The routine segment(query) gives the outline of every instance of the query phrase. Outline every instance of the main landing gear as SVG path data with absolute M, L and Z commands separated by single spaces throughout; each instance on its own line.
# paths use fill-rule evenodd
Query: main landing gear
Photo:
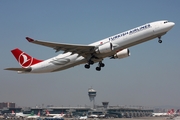
M 103 68 L 105 66 L 104 62 L 103 64 L 101 60 L 98 64 L 98 66 L 96 68 L 97 71 L 100 71 L 102 66 Z M 94 63 L 94 61 L 90 60 L 89 61 L 87 64 L 86 63 L 84 67 L 87 69 L 89 69 L 91 64 L 92 66 Z
M 161 37 L 158 37 L 159 40 L 157 41 L 160 43 L 162 43 Z
M 105 66 L 104 62 L 103 64 L 101 60 L 98 65 L 98 67 L 96 67 L 96 70 L 99 71 L 101 70 L 102 69 L 100 68 Z
M 89 60 L 87 64 L 86 63 L 84 67 L 87 69 L 89 69 L 91 64 L 92 66 L 94 63 L 94 61 L 90 60 Z

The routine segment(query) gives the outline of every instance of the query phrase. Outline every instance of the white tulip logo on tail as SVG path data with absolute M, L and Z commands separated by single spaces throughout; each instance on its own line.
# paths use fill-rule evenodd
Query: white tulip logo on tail
M 29 56 L 25 53 L 23 53 L 25 52 L 21 53 L 18 60 L 19 64 L 23 67 L 27 67 L 31 66 L 33 59 L 33 58 Z

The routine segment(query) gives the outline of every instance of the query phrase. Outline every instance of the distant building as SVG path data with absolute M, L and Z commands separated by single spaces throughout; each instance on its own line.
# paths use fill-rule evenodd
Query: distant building
M 104 108 L 105 109 L 109 108 L 108 107 L 109 102 L 102 102 L 102 104 Z
M 93 107 L 95 110 L 95 98 L 97 93 L 96 90 L 92 89 L 94 88 L 89 88 L 88 90 L 88 94 L 90 101 L 93 101 Z
M 0 109 L 7 108 L 15 108 L 15 103 L 7 102 L 3 102 L 1 103 L 0 104 Z

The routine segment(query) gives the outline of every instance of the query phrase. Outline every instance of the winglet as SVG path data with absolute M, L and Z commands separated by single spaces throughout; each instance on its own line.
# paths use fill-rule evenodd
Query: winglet
M 29 37 L 26 37 L 26 39 L 30 42 L 36 41 L 35 40 Z

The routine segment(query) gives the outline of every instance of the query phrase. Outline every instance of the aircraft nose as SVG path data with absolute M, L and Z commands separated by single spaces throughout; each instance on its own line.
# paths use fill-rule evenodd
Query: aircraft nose
M 169 22 L 169 25 L 168 25 L 170 29 L 176 24 L 173 22 Z
M 172 27 L 176 24 L 174 22 L 170 22 L 170 26 Z
M 167 26 L 168 30 L 172 29 L 175 24 L 174 22 L 168 22 Z

